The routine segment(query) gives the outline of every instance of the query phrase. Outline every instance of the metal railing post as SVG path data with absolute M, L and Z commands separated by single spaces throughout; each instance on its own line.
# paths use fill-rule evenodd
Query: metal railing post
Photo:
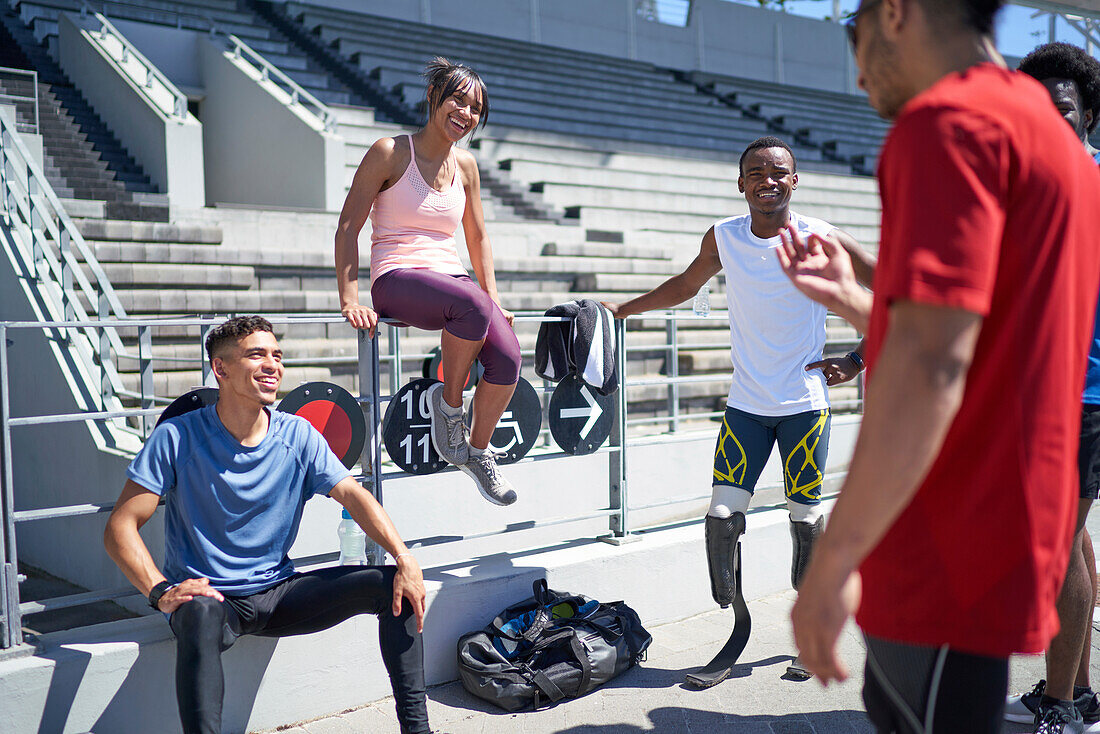
M 678 322 L 673 311 L 669 311 L 670 318 L 666 321 L 665 331 L 668 365 L 667 374 L 672 380 L 667 387 L 667 393 L 669 424 L 669 431 L 674 432 L 678 431 L 679 417 L 679 383 L 675 381 L 679 376 L 678 349 Z
M 65 321 L 75 321 L 75 308 L 72 300 L 73 296 L 73 276 L 71 264 L 72 258 L 70 234 L 67 229 L 60 229 L 59 247 L 61 274 L 61 295 L 64 317 Z M 69 344 L 71 329 L 62 329 L 61 333 L 64 343 Z
M 101 408 L 107 411 L 110 400 L 114 393 L 107 367 L 107 361 L 110 357 L 110 340 L 107 329 L 111 327 L 100 326 L 98 330 L 99 338 L 98 352 L 100 371 L 100 388 Z M 108 318 L 110 311 L 110 305 L 106 290 L 102 283 L 97 283 L 98 289 L 97 316 L 98 321 L 104 321 Z
M 36 281 L 41 282 L 45 276 L 46 266 L 42 243 L 42 218 L 36 203 L 39 185 L 28 160 L 25 166 L 27 199 L 30 215 L 28 223 L 32 244 L 32 256 L 34 272 Z
M 151 330 L 149 326 L 141 326 L 138 330 L 138 341 L 141 405 L 141 409 L 151 409 L 154 405 L 153 369 L 152 356 L 152 345 Z M 148 437 L 153 425 L 152 416 L 142 416 L 142 437 Z
M 609 441 L 611 448 L 609 455 L 609 508 L 618 512 L 609 516 L 609 526 L 612 542 L 629 535 L 627 477 L 627 449 L 626 422 L 627 404 L 625 380 L 626 376 L 625 371 L 626 362 L 625 343 L 626 321 L 617 319 L 615 322 L 616 364 L 619 380 L 619 387 L 615 395 L 615 411 Z
M 388 344 L 391 358 L 389 373 L 389 378 L 390 382 L 389 387 L 390 394 L 396 394 L 401 386 L 400 376 L 401 374 L 401 359 L 400 328 L 395 325 L 389 325 L 389 340 Z
M 12 194 L 9 190 L 9 165 L 10 145 L 9 138 L 11 134 L 5 126 L 0 121 L 0 206 L 2 210 L 4 223 L 11 226 L 12 222 L 11 214 L 13 209 L 10 203 Z
M 10 648 L 22 643 L 21 622 L 18 585 L 19 581 L 15 528 L 15 519 L 11 439 L 9 420 L 10 414 L 8 374 L 7 328 L 0 324 L 0 519 L 2 523 L 0 530 L 0 606 L 3 612 L 3 619 L 0 623 L 0 648 Z
M 212 372 L 212 367 L 205 351 L 205 345 L 206 339 L 209 333 L 216 325 L 212 323 L 200 325 L 200 329 L 199 350 L 202 367 L 202 383 L 205 387 Z
M 358 344 L 358 360 L 360 403 L 361 410 L 366 405 L 366 423 L 367 427 L 361 460 L 362 469 L 369 482 L 368 489 L 379 503 L 383 504 L 381 461 L 380 363 L 379 358 L 378 337 L 371 339 L 367 330 L 357 330 Z M 384 551 L 376 543 L 368 542 L 367 559 L 373 564 L 381 564 L 384 559 Z

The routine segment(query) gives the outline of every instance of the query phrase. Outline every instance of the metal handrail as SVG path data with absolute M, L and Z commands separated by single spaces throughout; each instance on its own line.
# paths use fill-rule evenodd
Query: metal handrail
M 226 36 L 232 45 L 232 52 L 235 59 L 240 60 L 247 56 L 249 61 L 257 68 L 263 81 L 270 81 L 272 77 L 289 88 L 289 106 L 299 105 L 319 119 L 324 130 L 331 133 L 336 132 L 337 120 L 335 113 L 325 104 L 253 49 L 245 42 L 233 33 Z
M 93 16 L 101 25 L 101 30 L 88 32 L 88 36 L 111 58 L 115 61 L 119 69 L 131 79 L 151 104 L 179 124 L 188 120 L 187 97 L 122 34 L 115 27 L 101 12 L 94 12 Z M 154 89 L 155 81 L 171 99 L 171 106 L 168 110 L 163 104 L 150 90 Z M 145 78 L 141 80 L 126 67 L 134 59 L 144 72 Z M 121 46 L 117 56 L 107 43 L 108 38 L 112 38 Z
M 33 133 L 38 134 L 40 127 L 40 122 L 38 92 L 38 76 L 37 71 L 12 68 L 8 67 L 0 67 L 0 74 L 29 76 L 32 80 L 34 89 L 32 98 L 18 95 L 0 94 L 0 98 L 18 101 L 33 101 L 34 105 L 34 128 Z
M 201 331 L 223 320 L 225 316 L 179 318 L 76 319 L 63 321 L 0 321 L 0 409 L 0 479 L 4 480 L 0 498 L 4 503 L 4 542 L 9 545 L 0 556 L 0 568 L 8 575 L 7 594 L 0 599 L 0 628 L 8 620 L 18 621 L 22 615 L 131 596 L 137 593 L 128 587 L 87 591 L 38 601 L 20 603 L 13 578 L 18 576 L 15 563 L 14 530 L 16 523 L 100 514 L 112 511 L 114 502 L 98 502 L 16 511 L 12 499 L 11 450 L 10 429 L 25 426 L 152 417 L 163 409 L 143 402 L 143 407 L 48 415 L 11 417 L 7 396 L 8 392 L 6 335 L 9 330 L 32 329 L 45 330 L 88 329 L 115 332 L 124 329 L 138 329 L 141 334 L 157 326 L 199 326 Z M 516 522 L 501 528 L 458 536 L 432 536 L 409 541 L 410 546 L 426 546 L 607 517 L 614 535 L 632 532 L 627 520 L 628 512 L 705 499 L 703 495 L 667 498 L 645 504 L 630 506 L 625 487 L 627 446 L 640 447 L 658 442 L 694 440 L 698 432 L 627 437 L 626 427 L 669 421 L 666 417 L 628 419 L 626 388 L 663 384 L 687 384 L 729 379 L 726 375 L 685 376 L 656 379 L 628 379 L 624 370 L 627 357 L 625 323 L 616 321 L 615 336 L 617 361 L 621 387 L 616 396 L 616 426 L 608 443 L 595 452 L 609 457 L 608 507 L 584 510 L 581 514 Z M 377 437 L 380 426 L 379 407 L 394 397 L 380 393 L 379 380 L 383 358 L 378 349 L 380 335 L 372 340 L 359 331 L 360 401 L 370 418 L 370 434 L 362 461 L 363 473 L 357 476 L 381 501 L 381 482 L 411 476 L 400 470 L 383 470 Z M 332 316 L 273 316 L 268 319 L 274 324 L 343 324 L 344 318 Z M 391 361 L 401 361 L 397 322 L 384 318 L 381 323 L 390 327 Z M 633 316 L 637 320 L 660 318 L 671 322 L 699 319 L 689 312 Z M 566 455 L 560 450 L 543 448 L 525 458 L 523 462 L 552 460 Z M 332 561 L 336 554 L 329 553 L 296 560 L 305 567 Z M 567 321 L 563 318 L 517 314 L 517 322 Z M 21 639 L 8 625 L 8 637 L 0 636 L 0 647 L 18 644 Z M 721 416 L 721 412 L 694 412 L 684 418 L 707 419 Z M 5 591 L 4 575 L 0 572 L 0 593 Z
M 6 113 L 0 111 L 0 215 L 6 225 L 6 236 L 18 261 L 11 264 L 28 283 L 36 283 L 35 292 L 48 317 L 56 319 L 88 319 L 88 313 L 81 301 L 82 296 L 100 318 L 126 319 L 127 314 L 94 253 L 64 209 L 38 164 L 32 157 Z M 116 396 L 123 387 L 110 356 L 111 350 L 122 351 L 123 346 L 117 331 L 109 329 L 98 330 L 79 326 L 62 333 L 79 365 L 87 394 L 100 396 L 104 408 L 122 407 Z

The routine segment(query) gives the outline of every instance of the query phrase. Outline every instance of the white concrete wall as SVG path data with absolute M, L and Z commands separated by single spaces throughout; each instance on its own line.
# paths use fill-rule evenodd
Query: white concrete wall
M 344 199 L 344 140 L 319 128 L 316 118 L 299 107 L 289 107 L 281 101 L 286 95 L 273 83 L 259 81 L 251 75 L 249 65 L 235 60 L 218 45 L 207 41 L 199 41 L 199 55 L 205 94 L 201 109 L 206 157 L 207 204 L 228 203 L 294 207 L 339 211 Z
M 678 27 L 645 20 L 635 14 L 636 0 L 607 0 L 597 3 L 581 0 L 481 0 L 476 3 L 456 3 L 451 0 L 297 0 L 307 3 L 535 42 L 588 52 L 639 60 L 674 69 L 697 70 L 774 81 L 838 92 L 856 93 L 854 66 L 843 29 L 835 24 L 719 0 L 694 0 L 688 27 Z
M 199 42 L 208 37 L 208 33 L 141 22 L 111 19 L 112 24 L 152 63 L 179 88 L 186 93 L 203 87 L 199 57 Z
M 170 204 L 175 207 L 199 207 L 205 203 L 203 162 L 203 137 L 201 124 L 190 115 L 186 120 L 170 119 L 153 106 L 130 79 L 118 69 L 114 62 L 85 37 L 84 32 L 69 15 L 63 14 L 59 20 L 59 60 L 63 70 L 127 150 L 141 166 L 152 182 L 168 195 Z

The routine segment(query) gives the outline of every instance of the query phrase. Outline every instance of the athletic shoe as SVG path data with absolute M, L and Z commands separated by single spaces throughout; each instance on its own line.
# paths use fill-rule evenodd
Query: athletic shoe
M 1004 718 L 1008 721 L 1027 724 L 1034 723 L 1036 712 L 1045 689 L 1046 681 L 1041 679 L 1030 691 L 1021 695 L 1011 696 L 1007 698 Z M 1093 724 L 1100 719 L 1100 695 L 1092 691 L 1088 691 L 1075 699 L 1074 704 L 1086 724 Z M 1100 726 L 1090 727 L 1085 731 L 1100 733 Z
M 1021 695 L 1007 697 L 1004 717 L 1007 721 L 1027 724 L 1034 723 L 1040 700 L 1045 691 L 1046 680 L 1040 680 L 1030 691 Z
M 785 677 L 789 679 L 800 681 L 808 680 L 813 677 L 813 673 L 806 668 L 802 663 L 800 657 L 796 657 L 786 669 Z
M 1036 727 L 1035 734 L 1083 734 L 1085 729 L 1080 713 L 1072 702 L 1065 702 L 1059 701 L 1047 706 L 1040 705 L 1036 713 L 1035 722 Z
M 496 463 L 494 453 L 490 450 L 486 450 L 480 455 L 470 452 L 468 460 L 458 467 L 472 478 L 483 496 L 493 504 L 504 506 L 513 504 L 518 497 L 512 486 L 500 473 Z
M 1075 706 L 1081 714 L 1083 720 L 1087 723 L 1094 723 L 1100 720 L 1100 695 L 1090 690 L 1077 697 L 1074 701 Z M 1100 731 L 1100 727 L 1096 727 L 1096 731 Z
M 433 446 L 441 458 L 449 463 L 460 467 L 466 463 L 469 457 L 466 428 L 462 418 L 462 410 L 453 416 L 444 411 L 443 384 L 437 383 L 428 389 L 427 400 L 431 417 L 430 433 Z

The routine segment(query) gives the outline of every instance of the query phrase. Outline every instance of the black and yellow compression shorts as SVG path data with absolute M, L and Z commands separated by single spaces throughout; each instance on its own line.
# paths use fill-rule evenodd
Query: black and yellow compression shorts
M 759 416 L 727 406 L 716 448 L 713 469 L 713 484 L 736 486 L 752 493 L 774 445 L 778 442 L 783 468 L 785 492 L 788 500 L 801 504 L 814 505 L 820 502 L 820 494 L 827 454 L 831 415 L 830 410 L 810 411 L 788 416 Z

